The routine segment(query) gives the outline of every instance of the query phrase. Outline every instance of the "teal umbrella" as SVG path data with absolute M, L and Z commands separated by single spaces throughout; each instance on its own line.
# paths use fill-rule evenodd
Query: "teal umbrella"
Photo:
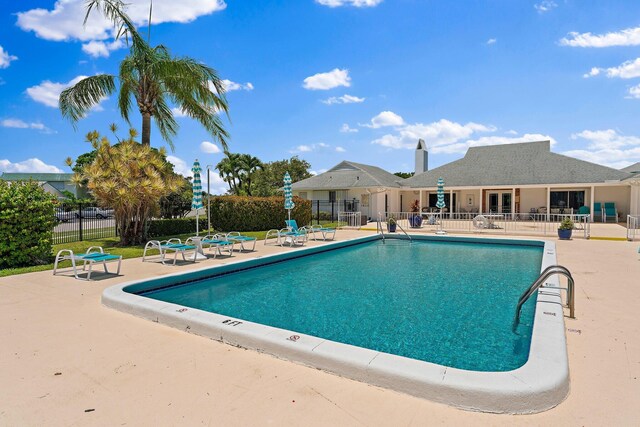
M 199 232 L 198 228 L 199 216 L 199 209 L 203 208 L 202 197 L 201 171 L 201 167 L 197 159 L 196 159 L 191 170 L 192 170 L 193 174 L 192 189 L 193 195 L 191 208 L 196 210 L 196 237 Z
M 285 200 L 284 202 L 285 208 L 288 212 L 288 217 L 291 221 L 291 211 L 295 206 L 295 205 L 292 199 L 292 194 L 291 183 L 292 185 L 291 177 L 287 171 L 284 176 L 284 196 Z
M 440 177 L 437 182 L 437 200 L 436 207 L 442 210 L 442 209 L 446 207 L 445 201 L 444 186 L 444 181 L 442 177 Z

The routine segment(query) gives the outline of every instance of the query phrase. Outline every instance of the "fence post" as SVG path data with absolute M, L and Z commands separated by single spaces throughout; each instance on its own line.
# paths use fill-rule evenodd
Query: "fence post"
M 333 222 L 335 220 L 334 213 L 335 201 L 330 201 L 331 205 L 331 221 Z
M 317 216 L 316 218 L 318 226 L 320 223 L 320 200 L 316 200 L 316 211 Z
M 83 223 L 82 208 L 82 204 L 80 203 L 78 203 L 79 226 L 79 240 L 82 241 L 83 239 Z

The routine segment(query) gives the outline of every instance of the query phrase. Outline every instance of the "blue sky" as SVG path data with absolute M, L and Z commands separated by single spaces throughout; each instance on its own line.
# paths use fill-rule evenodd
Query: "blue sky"
M 640 160 L 640 1 L 522 0 L 451 1 L 439 0 L 181 0 L 155 0 L 151 44 L 166 44 L 174 55 L 193 57 L 215 68 L 228 83 L 230 151 L 249 153 L 267 162 L 297 155 L 309 161 L 318 173 L 345 159 L 376 165 L 393 172 L 413 170 L 413 149 L 420 136 L 428 143 L 431 168 L 461 157 L 469 146 L 552 139 L 553 151 L 618 168 Z M 117 64 L 126 54 L 126 47 L 113 40 L 108 25 L 96 14 L 83 29 L 83 0 L 25 0 L 0 4 L 0 171 L 69 171 L 63 160 L 90 150 L 83 136 L 94 129 L 106 134 L 110 123 L 117 123 L 123 133 L 127 128 L 110 98 L 74 127 L 56 109 L 57 94 L 67 85 L 83 76 L 117 72 Z M 222 157 L 217 142 L 190 118 L 178 117 L 180 129 L 171 158 L 177 170 L 186 173 L 196 157 L 204 165 L 217 163 Z M 143 28 L 149 0 L 131 0 L 130 14 Z M 157 147 L 165 144 L 154 129 L 151 144 Z M 132 113 L 134 127 L 141 127 L 138 112 Z M 222 192 L 225 186 L 218 179 L 211 186 Z

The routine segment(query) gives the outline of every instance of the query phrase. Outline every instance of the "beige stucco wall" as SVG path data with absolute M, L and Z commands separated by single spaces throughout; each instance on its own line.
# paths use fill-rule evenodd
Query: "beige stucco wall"
M 609 187 L 595 187 L 595 202 L 601 202 L 603 207 L 605 202 L 614 202 L 620 218 L 625 221 L 630 211 L 630 206 L 631 186 L 613 186 Z
M 520 191 L 520 213 L 526 213 L 530 212 L 532 208 L 538 209 L 541 207 L 546 207 L 547 203 L 547 192 L 546 188 L 521 188 Z

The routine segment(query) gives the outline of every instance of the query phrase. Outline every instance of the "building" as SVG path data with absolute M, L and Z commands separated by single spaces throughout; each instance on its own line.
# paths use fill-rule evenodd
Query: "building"
M 72 181 L 74 174 L 70 173 L 9 173 L 5 172 L 0 175 L 0 179 L 7 181 L 27 181 L 31 180 L 39 182 L 43 189 L 60 199 L 65 198 L 63 191 L 68 191 L 78 198 L 86 197 L 86 193 Z
M 294 195 L 318 201 L 328 197 L 341 198 L 353 198 L 360 202 L 362 215 L 373 217 L 379 212 L 408 212 L 410 204 L 417 199 L 423 212 L 435 209 L 437 180 L 441 177 L 445 180 L 445 202 L 449 213 L 473 212 L 516 213 L 575 213 L 584 205 L 593 213 L 595 203 L 614 202 L 618 213 L 618 219 L 623 220 L 627 214 L 640 215 L 640 163 L 620 170 L 551 152 L 550 141 L 545 141 L 476 147 L 471 147 L 463 158 L 428 171 L 428 155 L 424 142 L 420 140 L 416 148 L 415 157 L 416 173 L 412 178 L 402 179 L 377 167 L 344 161 L 327 172 L 293 184 Z

